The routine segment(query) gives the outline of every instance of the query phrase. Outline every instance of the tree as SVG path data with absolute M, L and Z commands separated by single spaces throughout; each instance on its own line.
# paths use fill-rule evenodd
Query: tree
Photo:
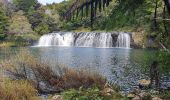
M 47 24 L 45 23 L 41 23 L 35 28 L 35 32 L 36 32 L 41 35 L 46 34 L 50 32 L 48 28 L 49 28 Z
M 5 13 L 1 7 L 0 9 L 0 40 L 4 39 L 6 35 L 5 36 L 5 32 L 7 31 L 8 22 L 8 18 L 5 14 Z
M 33 30 L 31 29 L 31 25 L 28 20 L 27 17 L 24 16 L 22 11 L 17 11 L 19 12 L 14 13 L 11 18 L 10 21 L 9 29 L 9 33 L 14 34 L 22 34 L 29 33 L 33 33 Z
M 16 5 L 19 10 L 23 10 L 24 12 L 28 12 L 31 7 L 37 8 L 37 4 L 39 8 L 39 4 L 37 0 L 15 0 L 13 1 L 15 5 Z
M 55 19 L 49 16 L 46 16 L 48 17 L 44 19 L 46 19 L 46 23 L 49 27 L 49 31 L 51 32 L 59 30 L 58 29 L 58 24 Z
M 44 21 L 44 18 L 45 16 L 43 12 L 39 10 L 35 11 L 31 11 L 28 13 L 28 17 L 29 21 L 32 26 L 33 31 L 40 23 Z
M 170 1 L 168 0 L 164 0 L 166 6 L 168 10 L 169 16 L 170 14 Z
M 35 11 L 31 11 L 28 13 L 28 17 L 30 24 L 31 22 L 32 28 L 35 32 L 38 32 L 38 34 L 45 34 L 45 32 L 52 32 L 58 30 L 58 21 L 59 19 L 57 15 L 56 14 L 52 15 L 54 14 L 50 15 L 45 13 L 44 9 L 40 9 Z M 46 28 L 42 31 L 44 32 L 41 32 L 43 28 Z M 45 30 L 47 31 L 44 31 Z

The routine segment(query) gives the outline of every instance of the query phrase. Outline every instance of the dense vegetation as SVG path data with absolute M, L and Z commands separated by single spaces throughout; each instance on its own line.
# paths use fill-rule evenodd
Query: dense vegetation
M 43 34 L 55 31 L 59 30 L 58 29 L 58 22 L 56 18 L 56 17 L 51 16 L 51 13 L 47 13 L 49 12 L 40 4 L 39 4 L 37 0 L 14 0 L 10 2 L 6 1 L 7 0 L 2 0 L 0 3 L 1 6 L 0 11 L 0 35 L 1 41 L 5 41 L 12 43 L 10 46 L 14 46 L 18 45 L 22 46 L 31 44 L 36 40 Z
M 165 0 L 138 0 L 140 1 L 132 0 L 100 0 L 78 1 L 70 0 L 64 1 L 58 4 L 53 3 L 53 4 L 42 5 L 36 0 L 26 1 L 28 0 L 13 0 L 11 3 L 5 0 L 1 0 L 0 17 L 0 35 L 1 41 L 4 40 L 10 42 L 18 41 L 25 42 L 29 42 L 22 45 L 30 44 L 34 41 L 38 39 L 38 37 L 44 34 L 51 32 L 65 30 L 94 30 L 119 31 L 142 32 L 144 31 L 146 38 L 154 38 L 158 43 L 160 42 L 168 48 L 169 48 L 169 37 L 170 39 L 169 33 L 170 29 L 169 28 L 170 23 L 169 18 L 170 18 L 169 9 L 169 3 Z

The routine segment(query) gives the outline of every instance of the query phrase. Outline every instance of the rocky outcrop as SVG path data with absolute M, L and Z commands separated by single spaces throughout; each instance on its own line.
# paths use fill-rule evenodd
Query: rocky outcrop
M 144 32 L 132 32 L 131 39 L 131 47 L 134 48 L 144 48 Z

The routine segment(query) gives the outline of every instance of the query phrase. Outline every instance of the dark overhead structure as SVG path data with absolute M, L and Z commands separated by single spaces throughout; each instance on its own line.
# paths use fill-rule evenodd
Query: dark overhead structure
M 91 25 L 92 26 L 93 26 L 93 22 L 96 16 L 97 11 L 102 12 L 100 11 L 105 10 L 105 6 L 106 8 L 112 0 L 76 0 L 70 7 L 66 13 L 64 15 L 65 20 L 72 20 L 70 19 L 74 18 L 74 16 L 78 17 L 80 12 L 81 12 L 81 17 L 88 17 L 90 13 Z

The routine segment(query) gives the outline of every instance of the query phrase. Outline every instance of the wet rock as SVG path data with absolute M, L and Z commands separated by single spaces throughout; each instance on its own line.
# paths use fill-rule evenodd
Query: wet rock
M 150 87 L 151 81 L 150 80 L 142 79 L 143 80 L 139 80 L 139 88 L 141 89 L 145 89 L 143 88 L 148 89 Z
M 63 100 L 63 97 L 60 95 L 56 95 L 52 97 L 52 100 Z

